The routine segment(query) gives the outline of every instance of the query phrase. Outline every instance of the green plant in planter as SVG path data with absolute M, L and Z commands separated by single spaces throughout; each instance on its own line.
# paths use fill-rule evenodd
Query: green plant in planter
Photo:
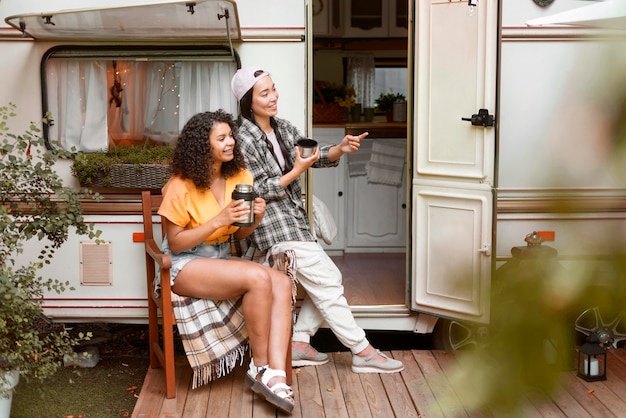
M 381 93 L 375 101 L 376 109 L 379 112 L 384 113 L 388 113 L 393 111 L 393 104 L 397 102 L 401 102 L 406 101 L 406 97 L 400 93 L 394 93 L 390 92 L 385 94 Z
M 80 203 L 81 199 L 99 199 L 96 195 L 87 190 L 79 191 L 66 186 L 53 167 L 57 159 L 68 156 L 63 151 L 51 152 L 46 149 L 38 127 L 32 122 L 27 130 L 21 135 L 11 133 L 8 123 L 9 119 L 15 116 L 15 104 L 0 107 L 0 370 L 17 369 L 26 381 L 42 381 L 54 374 L 61 367 L 63 355 L 72 353 L 74 345 L 89 335 L 72 336 L 59 324 L 54 324 L 43 316 L 42 301 L 44 290 L 61 292 L 69 287 L 69 282 L 62 282 L 57 279 L 40 277 L 40 269 L 53 259 L 56 250 L 67 240 L 70 229 L 97 241 L 100 234 L 93 224 L 85 223 Z M 31 239 L 44 241 L 43 248 L 37 253 L 28 255 L 28 261 L 18 261 L 18 256 L 24 253 L 24 244 Z M 7 398 L 7 394 L 0 389 L 0 396 Z M 0 383 L 4 383 L 4 374 L 0 374 Z
M 106 186 L 112 186 L 111 174 L 115 165 L 132 165 L 137 172 L 146 169 L 146 165 L 164 165 L 169 166 L 173 153 L 174 146 L 157 146 L 141 147 L 137 146 L 121 147 L 112 147 L 108 151 L 87 153 L 78 153 L 74 156 L 74 160 L 71 169 L 74 176 L 78 179 L 80 184 L 87 187 L 101 183 Z

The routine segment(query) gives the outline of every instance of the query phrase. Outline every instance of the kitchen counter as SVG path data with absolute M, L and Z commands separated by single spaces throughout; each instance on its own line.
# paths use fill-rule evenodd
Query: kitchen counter
M 407 124 L 403 122 L 342 122 L 344 123 L 320 124 L 314 124 L 312 128 L 344 128 L 346 134 L 357 135 L 367 131 L 369 133 L 368 138 L 407 138 Z

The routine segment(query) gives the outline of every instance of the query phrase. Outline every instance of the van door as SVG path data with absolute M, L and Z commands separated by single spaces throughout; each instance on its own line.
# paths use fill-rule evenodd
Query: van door
M 498 0 L 464 1 L 415 1 L 415 34 L 410 50 L 413 54 L 413 108 L 412 117 L 413 155 L 412 184 L 412 231 L 411 250 L 412 258 L 411 309 L 441 317 L 481 323 L 489 322 L 494 179 L 496 90 L 498 30 Z

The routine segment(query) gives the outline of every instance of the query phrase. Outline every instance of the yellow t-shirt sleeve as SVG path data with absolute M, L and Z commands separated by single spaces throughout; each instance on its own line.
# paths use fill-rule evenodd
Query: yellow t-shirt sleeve
M 199 192 L 190 179 L 182 179 L 177 176 L 173 176 L 162 189 L 163 201 L 157 213 L 167 218 L 171 222 L 186 229 L 191 229 L 203 224 L 219 214 L 222 209 L 210 190 Z M 232 192 L 237 184 L 253 184 L 253 178 L 249 170 L 244 170 L 233 177 L 227 179 L 224 200 L 224 205 L 228 205 L 232 199 Z M 209 244 L 227 241 L 230 235 L 237 231 L 239 227 L 230 225 L 220 228 L 203 241 Z
M 189 211 L 186 209 L 191 205 L 189 191 L 185 184 L 185 181 L 176 177 L 172 177 L 164 187 L 162 191 L 163 195 L 163 201 L 158 211 L 159 215 L 166 217 L 171 222 L 182 227 L 187 227 L 191 222 L 191 217 Z

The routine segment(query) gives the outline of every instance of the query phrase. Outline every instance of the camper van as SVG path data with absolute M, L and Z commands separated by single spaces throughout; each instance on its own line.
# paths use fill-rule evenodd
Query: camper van
M 50 145 L 90 153 L 112 146 L 148 141 L 170 145 L 186 120 L 196 112 L 221 108 L 237 113 L 229 82 L 238 67 L 253 64 L 271 73 L 280 93 L 279 115 L 322 144 L 338 142 L 347 133 L 370 132 L 358 153 L 343 157 L 336 168 L 309 170 L 303 200 L 313 221 L 318 210 L 328 214 L 338 233 L 319 240 L 344 273 L 345 294 L 358 322 L 364 329 L 434 333 L 444 348 L 458 349 L 475 343 L 490 325 L 492 276 L 514 258 L 511 249 L 545 244 L 556 250 L 558 263 L 573 273 L 571 286 L 581 271 L 593 270 L 600 286 L 611 287 L 621 276 L 604 265 L 610 254 L 626 247 L 626 178 L 624 145 L 615 148 L 614 113 L 625 101 L 626 31 L 548 21 L 550 17 L 596 3 L 571 0 L 274 0 L 268 3 L 251 0 L 99 0 L 71 1 L 0 0 L 0 49 L 5 57 L 0 103 L 16 103 L 18 127 L 51 112 L 56 123 L 43 131 Z M 139 190 L 99 189 L 102 201 L 83 205 L 86 219 L 103 232 L 100 244 L 72 235 L 44 274 L 70 282 L 76 290 L 45 296 L 45 314 L 60 322 L 98 321 L 140 323 L 147 321 L 145 272 Z M 585 334 L 599 327 L 609 327 L 617 344 L 626 339 L 626 320 L 621 312 L 606 315 L 599 306 L 587 306 L 577 316 L 576 329 Z M 331 119 L 323 118 L 316 109 L 323 86 L 354 87 L 353 106 Z M 400 94 L 389 115 L 378 112 L 376 100 L 387 93 Z M 68 184 L 79 187 L 66 160 L 57 165 Z

